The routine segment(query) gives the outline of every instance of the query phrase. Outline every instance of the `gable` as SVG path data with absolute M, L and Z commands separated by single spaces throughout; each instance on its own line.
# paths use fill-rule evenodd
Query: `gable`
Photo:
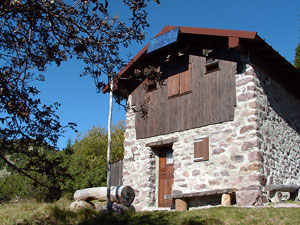
M 204 47 L 210 46 L 234 49 L 249 59 L 251 63 L 257 66 L 269 75 L 290 93 L 300 100 L 300 94 L 299 90 L 300 84 L 300 72 L 275 50 L 269 45 L 255 32 L 234 30 L 214 29 L 190 27 L 166 26 L 163 30 L 156 35 L 156 37 L 166 33 L 176 28 L 179 29 L 178 41 L 171 46 L 159 50 L 154 53 L 147 54 L 148 44 L 120 71 L 117 77 L 115 77 L 114 93 L 126 98 L 132 91 L 140 85 L 140 79 L 136 79 L 132 76 L 134 68 L 139 68 L 142 64 L 154 59 L 158 58 L 165 53 L 165 49 L 171 50 L 179 46 L 183 42 L 198 44 Z M 109 85 L 102 89 L 104 93 L 109 92 Z

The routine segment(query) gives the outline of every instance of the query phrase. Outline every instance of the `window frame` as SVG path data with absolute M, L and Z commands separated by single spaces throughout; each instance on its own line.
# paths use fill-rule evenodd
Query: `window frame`
M 157 82 L 153 80 L 149 80 L 148 77 L 145 82 L 146 88 L 146 93 L 151 92 L 157 90 Z
M 194 145 L 194 162 L 198 162 L 209 161 L 210 159 L 210 144 L 209 137 L 207 136 L 203 136 L 205 137 L 202 137 L 195 139 L 193 143 Z M 197 156 L 200 155 L 200 157 Z M 195 157 L 196 156 L 198 157 Z
M 205 64 L 205 74 L 207 74 L 215 72 L 220 70 L 220 61 L 218 60 L 216 60 Z M 212 69 L 207 69 L 210 67 L 216 66 L 214 65 L 217 65 L 217 67 Z

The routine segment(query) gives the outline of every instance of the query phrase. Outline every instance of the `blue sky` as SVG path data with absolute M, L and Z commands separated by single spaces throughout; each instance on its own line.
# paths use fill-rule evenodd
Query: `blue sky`
M 172 25 L 196 27 L 255 31 L 269 44 L 289 61 L 292 62 L 294 58 L 294 51 L 300 39 L 300 0 L 290 0 L 286 1 L 278 0 L 254 0 L 250 1 L 240 0 L 220 0 L 208 1 L 192 0 L 188 1 L 178 0 L 161 0 L 161 6 L 151 2 L 148 9 L 150 27 L 145 30 L 146 34 L 146 40 L 142 45 L 134 44 L 126 51 L 122 52 L 124 56 L 129 52 L 135 55 L 152 38 L 166 25 Z M 97 93 L 93 80 L 89 77 L 79 77 L 80 72 L 83 70 L 84 65 L 76 60 L 72 60 L 62 64 L 59 68 L 51 65 L 45 73 L 46 81 L 37 83 L 38 87 L 41 91 L 40 97 L 46 103 L 50 104 L 56 101 L 62 103 L 58 113 L 61 119 L 62 123 L 73 122 L 77 123 L 77 128 L 80 133 L 84 133 L 90 128 L 100 125 L 107 128 L 108 108 L 108 96 L 101 93 Z M 127 9 L 121 4 L 122 0 L 111 0 L 108 8 L 112 10 L 112 14 L 118 14 L 122 19 L 127 17 Z M 114 104 L 113 115 L 113 124 L 125 119 L 125 112 L 123 108 Z M 65 136 L 60 138 L 57 145 L 61 149 L 65 147 L 69 136 L 74 142 L 76 135 L 72 130 L 66 130 Z

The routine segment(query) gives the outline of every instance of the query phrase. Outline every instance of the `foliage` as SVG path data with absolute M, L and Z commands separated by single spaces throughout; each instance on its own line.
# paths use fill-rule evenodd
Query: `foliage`
M 78 135 L 73 146 L 69 139 L 66 148 L 62 151 L 45 151 L 43 158 L 52 161 L 56 161 L 56 167 L 48 167 L 52 171 L 49 176 L 46 172 L 38 173 L 32 170 L 29 172 L 38 182 L 23 176 L 12 170 L 12 175 L 0 178 L 0 197 L 7 199 L 12 199 L 16 197 L 31 199 L 32 198 L 38 201 L 44 201 L 48 202 L 58 199 L 65 193 L 72 193 L 79 189 L 96 186 L 106 186 L 106 162 L 107 140 L 107 133 L 103 127 L 94 127 L 86 132 L 86 134 Z M 124 130 L 125 132 L 124 122 L 120 121 L 117 125 L 113 125 L 112 132 L 113 141 L 112 148 L 112 159 L 121 159 L 123 152 Z M 14 154 L 8 157 L 13 164 L 21 167 L 29 161 L 30 161 L 26 156 Z M 44 186 L 39 185 L 38 183 L 44 184 Z
M 126 213 L 122 215 L 113 214 L 109 215 L 91 210 L 82 210 L 76 213 L 70 212 L 68 208 L 71 202 L 63 198 L 56 203 L 46 204 L 31 202 L 8 204 L 0 204 L 0 224 L 8 225 L 13 224 L 25 225 L 36 224 L 44 225 L 49 224 L 83 224 L 87 225 L 100 224 L 106 225 L 113 224 L 136 225 L 140 224 L 155 225 L 170 225 L 215 224 L 231 225 L 232 224 L 276 224 L 280 225 L 289 224 L 299 224 L 300 220 L 300 213 L 299 208 L 249 208 L 227 207 L 221 207 L 180 212 L 166 212 L 162 211 L 146 212 L 138 212 Z
M 21 198 L 33 198 L 39 201 L 51 201 L 60 198 L 62 193 L 65 181 L 66 180 L 71 178 L 70 174 L 67 173 L 67 169 L 63 163 L 64 158 L 62 156 L 58 151 L 47 151 L 43 152 L 43 149 L 40 149 L 43 160 L 40 162 L 45 164 L 49 161 L 55 162 L 55 166 L 51 165 L 41 165 L 38 169 L 38 166 L 31 166 L 31 170 L 27 172 L 27 176 L 22 175 L 16 171 L 12 170 L 10 175 L 0 178 L 0 196 L 6 199 L 11 199 L 17 196 Z M 33 161 L 26 156 L 18 154 L 14 154 L 9 156 L 9 161 L 21 169 L 24 165 L 28 165 L 28 164 Z M 47 169 L 51 172 L 46 171 L 40 172 L 41 167 L 42 167 Z M 30 178 L 34 176 L 34 179 Z
M 97 88 L 103 87 L 104 83 L 103 75 L 115 76 L 117 70 L 124 66 L 124 62 L 120 56 L 119 51 L 121 47 L 128 47 L 132 41 L 141 42 L 144 38 L 143 29 L 148 26 L 146 9 L 147 5 L 151 0 L 122 0 L 123 4 L 127 5 L 131 14 L 129 22 L 122 21 L 116 16 L 112 17 L 109 13 L 109 0 L 80 0 L 74 1 L 52 0 L 2 0 L 0 4 L 0 77 L 0 131 L 0 158 L 7 164 L 19 172 L 39 182 L 31 172 L 33 171 L 40 175 L 45 173 L 60 176 L 57 164 L 60 160 L 54 157 L 45 158 L 46 151 L 52 151 L 58 139 L 66 126 L 74 129 L 75 124 L 62 125 L 56 112 L 59 106 L 58 102 L 51 105 L 43 105 L 38 96 L 39 92 L 32 82 L 36 80 L 44 80 L 43 73 L 49 64 L 54 63 L 58 66 L 73 56 L 82 61 L 86 64 L 82 75 L 90 75 L 95 81 Z M 19 168 L 4 157 L 15 153 L 29 157 L 29 161 Z M 44 150 L 39 150 L 42 145 Z
M 12 174 L 12 175 L 4 177 L 0 179 L 0 197 L 7 200 L 20 199 L 34 199 L 40 202 L 50 202 L 61 197 L 61 191 L 58 189 L 53 190 L 42 186 L 34 182 L 30 179 L 19 174 Z M 46 184 L 49 182 L 48 178 L 39 174 L 39 179 Z
M 0 158 L 0 170 L 5 169 L 3 168 L 7 165 L 6 164 L 4 160 Z
M 295 57 L 294 64 L 297 69 L 300 70 L 300 42 L 295 50 Z
M 73 146 L 72 145 L 73 153 L 68 159 L 68 172 L 72 175 L 72 180 L 68 180 L 69 183 L 67 185 L 69 190 L 73 191 L 84 188 L 96 186 L 106 186 L 106 167 L 107 145 L 107 133 L 104 128 L 100 127 L 93 127 L 92 129 L 88 130 L 86 134 L 82 135 L 78 135 Z M 124 133 L 125 129 L 123 120 L 112 127 L 112 140 L 111 159 L 113 160 L 120 159 L 123 155 L 123 149 Z
M 4 177 L 0 179 L 0 191 L 1 189 L 0 196 L 2 198 L 8 200 L 17 196 L 24 198 L 25 198 L 29 197 L 24 192 L 24 186 L 26 186 L 26 182 L 21 175 L 14 175 Z

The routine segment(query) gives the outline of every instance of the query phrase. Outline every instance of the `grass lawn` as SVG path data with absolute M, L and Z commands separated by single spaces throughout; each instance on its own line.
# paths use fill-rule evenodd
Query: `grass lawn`
M 282 224 L 292 224 L 290 225 L 300 224 L 300 208 L 247 208 L 225 207 L 218 207 L 206 209 L 202 209 L 183 212 L 164 212 L 160 211 L 152 212 L 144 212 L 130 213 L 122 215 L 113 215 L 111 216 L 91 210 L 82 210 L 76 213 L 70 212 L 68 208 L 71 202 L 67 200 L 61 200 L 57 202 L 49 204 L 49 203 L 24 202 L 18 203 L 4 203 L 0 204 L 0 224 L 7 225 L 11 224 L 26 225 L 34 224 L 45 225 L 52 224 L 71 225 L 75 224 L 86 225 L 112 224 L 139 225 L 152 225 L 156 224 L 159 225 L 178 224 L 182 225 L 209 224 L 273 224 L 279 225 Z

